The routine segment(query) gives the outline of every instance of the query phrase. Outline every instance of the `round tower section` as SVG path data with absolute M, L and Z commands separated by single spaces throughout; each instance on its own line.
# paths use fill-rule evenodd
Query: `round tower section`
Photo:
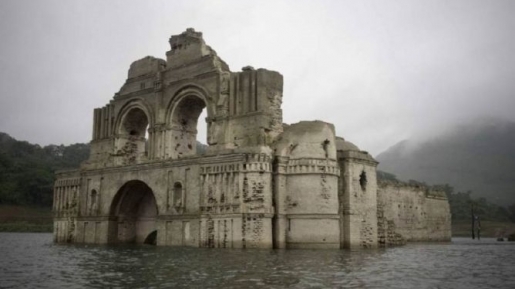
M 279 248 L 339 248 L 338 184 L 339 168 L 337 167 L 334 125 L 320 121 L 304 121 L 285 127 L 276 144 L 275 202 L 277 213 L 275 224 L 275 246 Z

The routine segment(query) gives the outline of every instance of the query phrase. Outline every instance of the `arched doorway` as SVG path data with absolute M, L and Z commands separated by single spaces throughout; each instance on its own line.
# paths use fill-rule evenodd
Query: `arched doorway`
M 155 197 L 150 187 L 142 181 L 134 180 L 126 183 L 121 187 L 115 196 L 111 205 L 110 212 L 111 225 L 110 232 L 110 243 L 143 243 L 148 239 L 149 235 L 156 231 L 156 220 L 158 213 Z

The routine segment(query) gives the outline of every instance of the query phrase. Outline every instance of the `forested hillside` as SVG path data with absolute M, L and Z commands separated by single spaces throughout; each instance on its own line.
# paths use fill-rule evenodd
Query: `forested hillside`
M 50 145 L 43 147 L 36 144 L 31 144 L 25 141 L 18 141 L 4 133 L 0 133 L 0 205 L 7 205 L 39 206 L 48 207 L 52 205 L 54 174 L 55 170 L 70 168 L 77 168 L 81 162 L 87 159 L 89 155 L 89 144 L 75 144 L 67 146 L 61 145 Z
M 42 147 L 36 144 L 31 144 L 25 141 L 19 141 L 9 136 L 8 134 L 0 132 L 0 205 L 42 206 L 47 207 L 52 206 L 53 189 L 53 185 L 55 178 L 55 171 L 62 169 L 78 168 L 80 164 L 89 157 L 89 145 L 78 143 L 67 146 L 61 145 L 50 145 Z M 197 141 L 197 153 L 201 154 L 205 153 L 207 146 Z

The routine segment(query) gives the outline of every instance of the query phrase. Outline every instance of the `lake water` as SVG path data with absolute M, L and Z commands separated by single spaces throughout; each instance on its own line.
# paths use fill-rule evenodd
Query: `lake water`
M 497 242 L 493 239 L 473 240 L 463 238 L 444 244 L 411 244 L 406 246 L 386 249 L 355 251 L 335 250 L 245 250 L 182 248 L 146 246 L 112 246 L 60 245 L 52 244 L 52 234 L 30 233 L 0 233 L 0 288 L 296 288 L 515 288 L 515 242 Z

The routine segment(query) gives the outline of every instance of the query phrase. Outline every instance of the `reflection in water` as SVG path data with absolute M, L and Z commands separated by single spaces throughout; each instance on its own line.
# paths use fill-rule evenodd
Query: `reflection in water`
M 171 288 L 515 288 L 515 276 L 512 271 L 515 266 L 515 243 L 490 240 L 474 241 L 466 239 L 455 239 L 451 244 L 414 244 L 398 248 L 358 251 L 322 250 L 249 250 L 209 249 L 160 247 L 145 245 L 100 246 L 80 245 L 53 245 L 51 234 L 11 233 L 0 233 L 0 288 L 37 287 L 57 288 L 61 287 L 72 288 L 94 287 L 135 288 L 148 287 Z

